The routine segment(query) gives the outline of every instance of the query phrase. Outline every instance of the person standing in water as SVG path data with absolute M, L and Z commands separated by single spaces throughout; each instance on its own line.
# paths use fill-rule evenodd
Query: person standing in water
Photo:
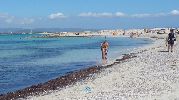
M 107 60 L 107 54 L 109 46 L 109 44 L 106 39 L 102 44 L 101 42 L 101 46 L 102 58 L 103 60 Z
M 173 52 L 173 49 L 174 41 L 176 41 L 176 39 L 174 33 L 174 29 L 170 29 L 170 33 L 169 33 L 167 38 L 168 44 L 168 53 L 171 48 L 171 52 Z

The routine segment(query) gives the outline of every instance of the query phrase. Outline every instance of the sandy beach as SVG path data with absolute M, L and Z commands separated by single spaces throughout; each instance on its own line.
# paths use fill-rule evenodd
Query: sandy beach
M 135 49 L 130 53 L 134 53 L 137 57 L 125 60 L 118 64 L 114 64 L 113 66 L 103 69 L 100 73 L 95 74 L 88 78 L 77 82 L 73 85 L 66 86 L 66 87 L 58 90 L 50 91 L 46 93 L 39 95 L 27 97 L 26 99 L 31 100 L 100 100 L 156 100 L 179 100 L 179 67 L 179 50 L 178 52 L 179 46 L 178 42 L 175 45 L 173 53 L 167 52 L 167 48 L 165 45 L 165 39 L 157 39 L 153 44 L 145 46 L 140 48 Z
M 179 100 L 179 5 L 179 0 L 159 0 L 155 1 L 151 0 L 135 0 L 135 3 L 130 0 L 58 0 L 54 1 L 46 0 L 0 0 L 0 87 L 0 100 Z

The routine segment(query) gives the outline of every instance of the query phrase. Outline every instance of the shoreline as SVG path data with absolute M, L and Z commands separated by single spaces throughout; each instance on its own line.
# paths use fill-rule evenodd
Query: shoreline
M 123 54 L 123 55 L 120 59 L 116 59 L 113 63 L 109 63 L 106 65 L 99 65 L 92 66 L 88 68 L 83 69 L 70 72 L 60 77 L 53 79 L 50 80 L 46 82 L 37 84 L 38 85 L 33 85 L 29 87 L 12 92 L 9 92 L 4 94 L 0 94 L 0 100 L 9 100 L 14 99 L 25 98 L 29 96 L 37 95 L 45 93 L 49 93 L 47 92 L 53 90 L 62 89 L 66 87 L 66 86 L 73 85 L 77 82 L 81 80 L 84 80 L 93 76 L 93 74 L 95 74 L 99 73 L 104 69 L 110 67 L 111 67 L 116 64 L 118 64 L 125 61 L 125 60 L 130 59 L 136 57 L 135 53 L 131 53 L 127 54 Z
M 33 85 L 29 87 L 12 92 L 9 92 L 4 94 L 0 94 L 0 99 L 5 99 L 9 100 L 10 99 L 23 98 L 28 96 L 37 95 L 44 92 L 52 90 L 55 90 L 59 88 L 63 88 L 69 85 L 71 85 L 80 80 L 84 80 L 89 77 L 90 77 L 91 74 L 95 74 L 100 72 L 102 69 L 113 66 L 113 65 L 118 64 L 121 62 L 125 61 L 126 59 L 130 59 L 136 57 L 135 54 L 137 53 L 130 52 L 127 54 L 123 54 L 120 56 L 116 58 L 113 58 L 116 60 L 112 60 L 108 61 L 108 63 L 104 65 L 98 65 L 92 66 L 88 68 L 74 71 L 70 72 L 69 72 L 66 74 L 57 78 L 49 80 L 49 81 L 42 83 L 38 83 L 40 84 Z M 72 78 L 73 79 L 70 81 L 66 81 L 70 78 Z M 73 78 L 76 78 L 75 81 Z M 124 36 L 127 37 L 129 36 Z M 85 72 L 86 74 L 83 73 Z M 54 86 L 52 85 L 55 84 Z M 142 38 L 141 36 L 140 38 Z M 150 43 L 149 45 L 151 45 Z M 60 83 L 59 85 L 59 81 Z M 81 74 L 82 73 L 84 74 Z M 81 75 L 83 76 L 80 76 Z M 73 77 L 74 76 L 76 77 Z
M 140 53 L 145 52 L 147 47 L 148 49 L 150 46 L 148 45 L 141 48 L 137 48 L 139 49 L 135 50 L 128 54 L 124 54 L 122 57 L 118 57 L 121 59 L 117 59 L 111 63 L 103 66 L 93 66 L 86 69 L 83 69 L 78 71 L 68 72 L 71 73 L 57 78 L 55 79 L 49 80 L 48 82 L 37 84 L 39 85 L 33 85 L 24 89 L 18 90 L 14 92 L 11 92 L 6 94 L 2 94 L 0 95 L 0 99 L 4 99 L 8 100 L 10 99 L 25 98 L 29 96 L 37 95 L 45 93 L 49 93 L 46 91 L 56 90 L 65 88 L 67 86 L 72 85 L 81 80 L 84 80 L 90 77 L 91 77 L 92 74 L 96 74 L 101 72 L 104 69 L 112 66 L 116 64 L 118 64 L 126 60 L 136 57 L 137 54 Z
M 175 45 L 174 52 L 166 52 L 167 48 L 165 45 L 165 39 L 157 39 L 153 44 L 134 51 L 136 57 L 122 61 L 122 63 L 112 65 L 112 67 L 108 67 L 103 69 L 100 73 L 93 77 L 77 83 L 73 85 L 60 90 L 52 91 L 49 93 L 32 96 L 25 98 L 28 100 L 60 100 L 58 99 L 64 100 L 69 99 L 69 100 L 73 99 L 78 100 L 99 100 L 97 99 L 104 100 L 160 100 L 179 100 L 179 73 L 179 50 L 178 52 L 179 46 L 178 42 Z

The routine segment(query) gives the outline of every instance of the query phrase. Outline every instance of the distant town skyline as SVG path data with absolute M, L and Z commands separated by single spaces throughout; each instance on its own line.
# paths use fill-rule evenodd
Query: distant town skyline
M 43 27 L 48 28 L 74 28 L 97 29 L 108 29 L 127 28 L 125 29 L 132 28 L 137 28 L 170 27 L 179 27 L 179 1 L 177 0 L 138 0 L 133 1 L 129 0 L 52 0 L 13 0 L 0 0 L 0 28 L 17 28 L 15 27 L 22 28 L 39 28 Z

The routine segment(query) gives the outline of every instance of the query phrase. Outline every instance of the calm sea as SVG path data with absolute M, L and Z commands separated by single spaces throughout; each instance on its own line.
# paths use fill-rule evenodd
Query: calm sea
M 85 68 L 89 67 L 94 65 L 101 64 L 101 58 L 100 43 L 105 40 L 104 37 L 74 37 L 52 38 L 29 38 L 34 35 L 39 35 L 37 34 L 30 35 L 24 34 L 19 35 L 0 35 L 0 94 L 9 92 L 24 88 L 31 85 L 41 83 L 60 76 L 68 72 Z M 125 53 L 128 53 L 131 49 L 148 44 L 152 43 L 152 40 L 142 38 L 140 39 L 124 37 L 107 37 L 107 41 L 109 42 L 110 46 L 108 56 L 109 60 L 112 60 L 117 57 Z

